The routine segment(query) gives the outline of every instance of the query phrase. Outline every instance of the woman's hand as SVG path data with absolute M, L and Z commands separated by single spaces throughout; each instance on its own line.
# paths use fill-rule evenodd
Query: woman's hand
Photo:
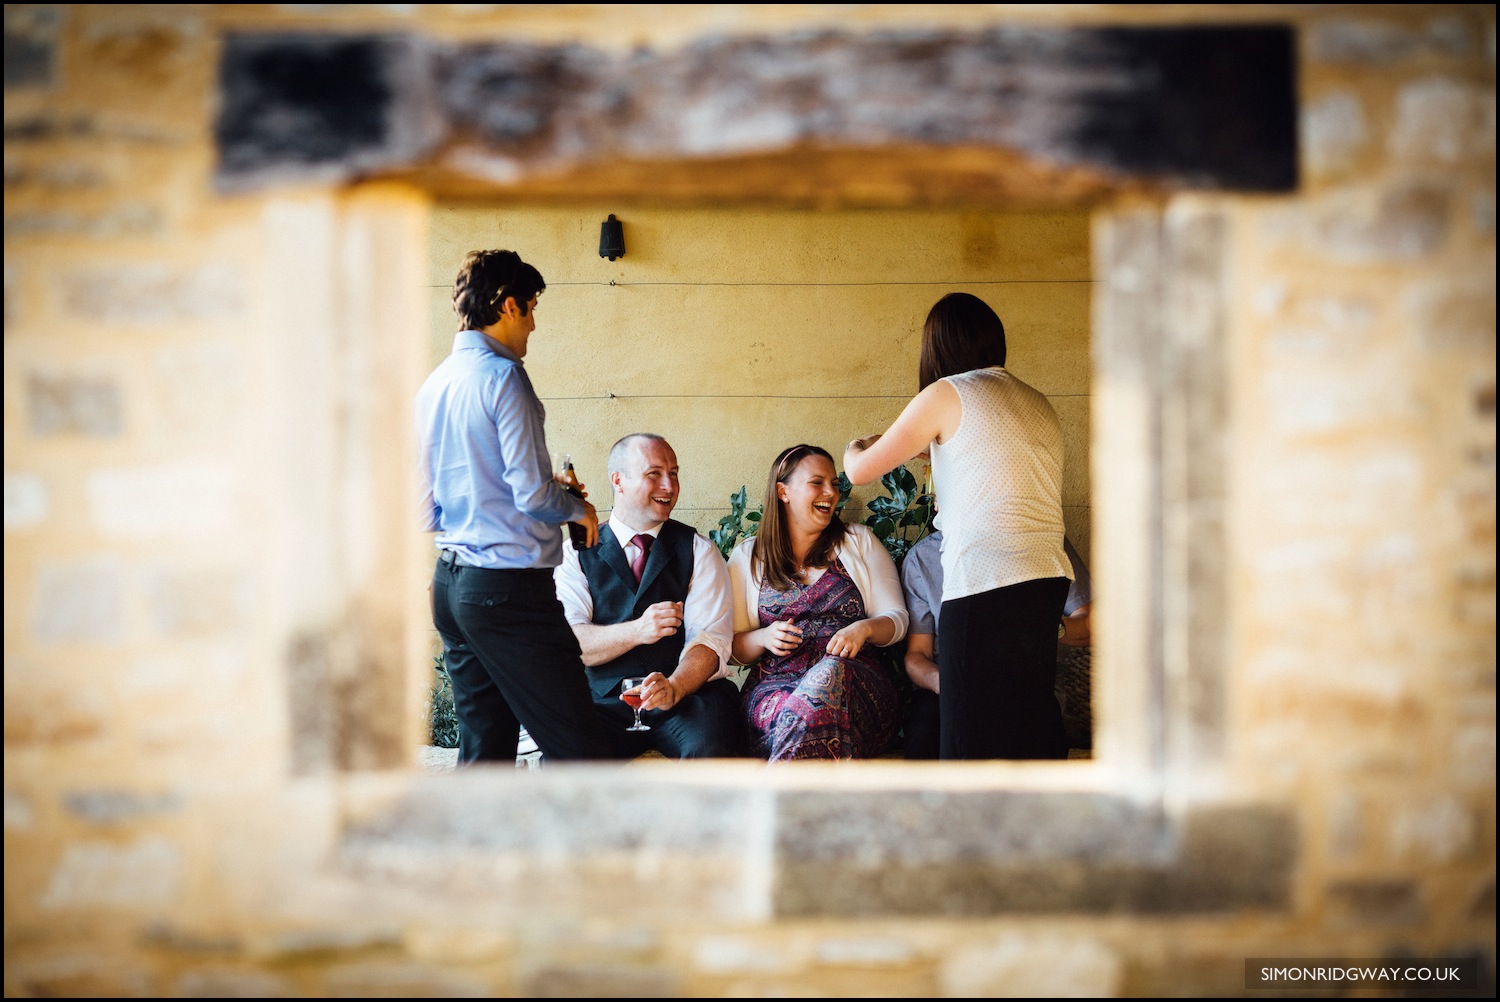
M 857 655 L 871 634 L 870 620 L 860 620 L 836 632 L 830 639 L 826 648 L 828 654 L 851 659 Z
M 802 630 L 789 621 L 776 621 L 759 631 L 759 642 L 766 651 L 774 655 L 783 656 L 795 650 L 802 642 Z

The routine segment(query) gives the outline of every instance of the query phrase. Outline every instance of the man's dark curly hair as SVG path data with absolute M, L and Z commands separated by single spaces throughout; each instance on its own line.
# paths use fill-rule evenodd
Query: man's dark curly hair
M 453 292 L 453 305 L 463 329 L 480 330 L 498 321 L 505 298 L 513 297 L 524 317 L 531 299 L 545 289 L 545 282 L 535 267 L 523 261 L 517 253 L 507 250 L 482 250 L 471 252 L 466 256 L 456 277 Z

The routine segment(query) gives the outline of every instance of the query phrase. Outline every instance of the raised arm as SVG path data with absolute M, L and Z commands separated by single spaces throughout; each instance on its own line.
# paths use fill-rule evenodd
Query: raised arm
M 957 393 L 948 382 L 940 380 L 931 384 L 911 400 L 885 433 L 854 440 L 847 446 L 844 458 L 844 472 L 853 484 L 862 485 L 876 481 L 885 473 L 927 450 L 932 442 L 943 442 L 956 431 L 961 415 L 961 404 Z

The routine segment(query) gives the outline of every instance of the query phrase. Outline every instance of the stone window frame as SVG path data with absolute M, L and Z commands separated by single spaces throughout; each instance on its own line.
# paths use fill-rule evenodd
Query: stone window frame
M 1227 739 L 1225 659 L 1228 569 L 1224 521 L 1227 218 L 1208 197 L 1188 196 L 1157 204 L 1099 208 L 1094 215 L 1093 390 L 1094 577 L 1099 590 L 1095 761 L 1059 763 L 873 763 L 772 770 L 748 761 L 655 768 L 643 791 L 621 803 L 618 765 L 547 767 L 537 773 L 479 769 L 448 777 L 420 773 L 413 763 L 431 661 L 425 585 L 431 566 L 430 540 L 410 529 L 416 453 L 405 404 L 426 371 L 425 243 L 431 196 L 411 186 L 375 183 L 332 194 L 271 197 L 265 207 L 267 304 L 288 314 L 271 317 L 273 379 L 282 392 L 277 464 L 288 484 L 332 482 L 286 511 L 278 602 L 289 674 L 289 772 L 337 778 L 343 801 L 338 866 L 410 881 L 510 857 L 567 858 L 570 887 L 608 864 L 608 876 L 658 900 L 646 861 L 666 857 L 700 883 L 678 889 L 679 902 L 724 909 L 725 887 L 754 889 L 726 910 L 729 916 L 939 915 L 1093 911 L 1162 913 L 1287 905 L 1297 840 L 1294 819 L 1283 808 L 1226 803 L 1220 794 Z M 513 893 L 514 885 L 480 880 L 462 893 Z M 751 859 L 766 864 L 763 876 L 750 879 Z
M 225 101 L 219 143 L 247 157 L 225 159 L 218 179 L 226 192 L 295 179 L 350 187 L 267 195 L 262 203 L 268 384 L 276 418 L 266 475 L 281 478 L 271 622 L 288 675 L 287 773 L 332 782 L 341 803 L 336 868 L 505 901 L 543 881 L 550 895 L 584 894 L 603 880 L 660 916 L 664 882 L 685 917 L 948 915 L 1091 911 L 1161 913 L 1287 906 L 1299 847 L 1295 816 L 1286 806 L 1237 804 L 1226 798 L 1228 566 L 1225 514 L 1229 205 L 1215 195 L 1144 196 L 1128 163 L 1108 163 L 1111 149 L 1128 152 L 1137 132 L 1110 133 L 1102 164 L 1127 180 L 1113 188 L 1085 166 L 1063 198 L 1093 204 L 1093 575 L 1098 585 L 1095 762 L 826 765 L 774 770 L 752 763 L 687 763 L 637 774 L 631 797 L 619 797 L 620 765 L 550 765 L 538 775 L 476 768 L 443 778 L 414 771 L 430 654 L 425 588 L 432 560 L 430 542 L 411 531 L 415 452 L 406 403 L 425 372 L 427 222 L 445 182 L 427 157 L 434 62 L 425 46 L 396 38 L 351 45 L 270 38 L 233 44 L 223 84 L 244 101 Z M 337 120 L 337 107 L 298 117 L 261 113 L 299 95 L 256 93 L 260 54 L 285 50 L 294 62 L 360 56 L 371 101 L 391 94 L 388 135 L 360 135 L 314 164 L 275 152 L 301 148 L 279 123 Z M 1075 56 L 1106 40 L 1165 69 L 1203 48 L 1202 35 L 1072 34 L 1061 47 Z M 583 121 L 602 82 L 584 74 L 526 78 L 549 81 L 534 97 L 538 123 Z M 1194 165 L 1230 189 L 1291 190 L 1296 154 L 1283 143 L 1244 179 L 1236 157 Z M 1291 90 L 1262 107 L 1247 102 L 1191 97 L 1208 128 L 1225 128 L 1216 109 L 1250 107 L 1252 124 L 1285 140 Z M 925 204 L 968 203 L 935 146 L 923 151 Z M 476 79 L 514 80 L 516 59 L 551 58 L 545 51 L 467 53 L 496 72 Z M 1156 98 L 1148 85 L 1126 101 L 1100 94 L 1101 108 L 1130 108 L 1150 136 Z M 944 41 L 1004 55 L 1019 42 L 1005 33 Z M 1244 35 L 1247 55 L 1266 44 L 1285 61 L 1287 36 L 1274 30 Z M 1019 132 L 1022 148 L 1042 161 L 1076 152 Z M 1004 201 L 1006 170 L 1027 170 L 1000 157 L 988 199 Z M 860 147 L 904 149 L 923 140 L 894 134 Z M 514 200 L 533 190 L 511 178 L 495 190 Z M 543 177 L 532 194 L 556 198 Z M 384 171 L 405 181 L 360 181 Z M 547 127 L 534 136 L 545 159 Z M 801 59 L 795 39 L 782 56 Z M 983 116 L 966 126 L 986 135 Z

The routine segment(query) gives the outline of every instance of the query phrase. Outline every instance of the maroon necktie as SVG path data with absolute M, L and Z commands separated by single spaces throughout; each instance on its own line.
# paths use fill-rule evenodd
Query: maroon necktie
M 631 565 L 631 570 L 638 585 L 642 578 L 649 551 L 654 540 L 652 536 L 645 534 L 636 534 L 631 542 L 638 548 L 638 552 Z

